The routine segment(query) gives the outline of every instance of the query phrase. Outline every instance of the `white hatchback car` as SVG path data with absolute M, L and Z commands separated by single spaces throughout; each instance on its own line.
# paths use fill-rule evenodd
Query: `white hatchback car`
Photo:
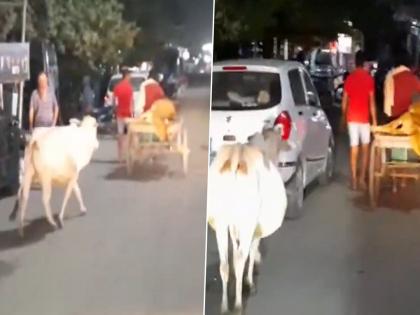
M 307 71 L 302 64 L 295 62 L 258 59 L 259 60 L 247 59 L 241 60 L 220 62 L 213 65 L 212 100 L 210 127 L 210 159 L 211 161 L 221 145 L 234 142 L 246 143 L 249 136 L 266 128 L 277 126 L 282 128 L 282 137 L 294 146 L 290 151 L 280 153 L 278 157 L 278 167 L 287 188 L 289 205 L 287 213 L 287 218 L 296 218 L 300 216 L 303 208 L 304 191 L 308 184 L 317 179 L 324 183 L 329 182 L 333 175 L 334 169 L 334 138 L 331 126 L 325 113 L 322 109 L 317 92 Z

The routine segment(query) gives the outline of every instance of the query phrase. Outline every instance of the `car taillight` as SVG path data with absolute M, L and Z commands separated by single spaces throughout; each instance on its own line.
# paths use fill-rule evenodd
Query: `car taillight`
M 283 111 L 276 119 L 274 123 L 274 126 L 280 126 L 282 131 L 282 139 L 284 140 L 288 140 L 290 136 L 292 124 L 291 118 L 288 112 L 287 111 Z

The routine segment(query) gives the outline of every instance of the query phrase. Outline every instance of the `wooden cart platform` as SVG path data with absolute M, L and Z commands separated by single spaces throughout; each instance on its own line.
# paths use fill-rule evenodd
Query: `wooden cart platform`
M 371 149 L 369 171 L 369 192 L 370 204 L 372 208 L 376 208 L 380 194 L 381 185 L 386 176 L 392 178 L 393 188 L 393 192 L 397 192 L 397 179 L 409 179 L 420 180 L 420 160 L 394 161 L 389 158 L 389 153 L 390 149 L 400 149 L 411 150 L 412 148 L 410 136 L 398 136 L 375 133 Z
M 162 142 L 157 138 L 154 125 L 147 118 L 143 119 L 130 119 L 126 121 L 128 126 L 127 130 L 128 146 L 126 156 L 126 170 L 130 176 L 136 163 L 144 162 L 145 160 L 159 156 L 171 154 L 176 154 L 181 156 L 183 173 L 187 175 L 188 169 L 188 163 L 190 151 L 188 145 L 188 135 L 183 123 L 182 118 L 168 123 L 168 130 L 169 140 L 166 142 Z

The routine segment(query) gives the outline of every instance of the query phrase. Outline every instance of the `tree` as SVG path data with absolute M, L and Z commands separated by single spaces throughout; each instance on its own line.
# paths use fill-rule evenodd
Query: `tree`
M 115 64 L 121 62 L 124 54 L 133 44 L 134 39 L 139 30 L 133 23 L 129 23 L 123 20 L 122 15 L 123 6 L 115 0 L 92 0 L 88 1 L 80 0 L 47 0 L 47 9 L 49 22 L 48 35 L 51 40 L 55 42 L 62 53 L 69 53 L 85 61 L 93 68 L 101 64 Z
M 91 69 L 95 69 L 99 64 L 115 64 L 120 62 L 129 48 L 133 45 L 134 39 L 140 30 L 134 24 L 126 22 L 122 17 L 123 7 L 118 0 L 38 0 L 39 1 L 29 1 L 27 31 L 27 38 L 39 37 L 54 42 L 62 55 L 70 55 L 87 64 Z M 0 34 L 3 40 L 20 40 L 21 24 L 21 8 L 1 8 L 0 13 L 0 22 L 2 26 Z

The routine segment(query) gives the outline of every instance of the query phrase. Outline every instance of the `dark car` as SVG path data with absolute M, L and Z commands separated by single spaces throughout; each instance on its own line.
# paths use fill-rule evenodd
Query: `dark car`
M 7 189 L 10 193 L 15 194 L 19 188 L 20 180 L 20 158 L 25 144 L 24 135 L 19 128 L 18 122 L 3 112 L 0 112 L 0 189 Z

